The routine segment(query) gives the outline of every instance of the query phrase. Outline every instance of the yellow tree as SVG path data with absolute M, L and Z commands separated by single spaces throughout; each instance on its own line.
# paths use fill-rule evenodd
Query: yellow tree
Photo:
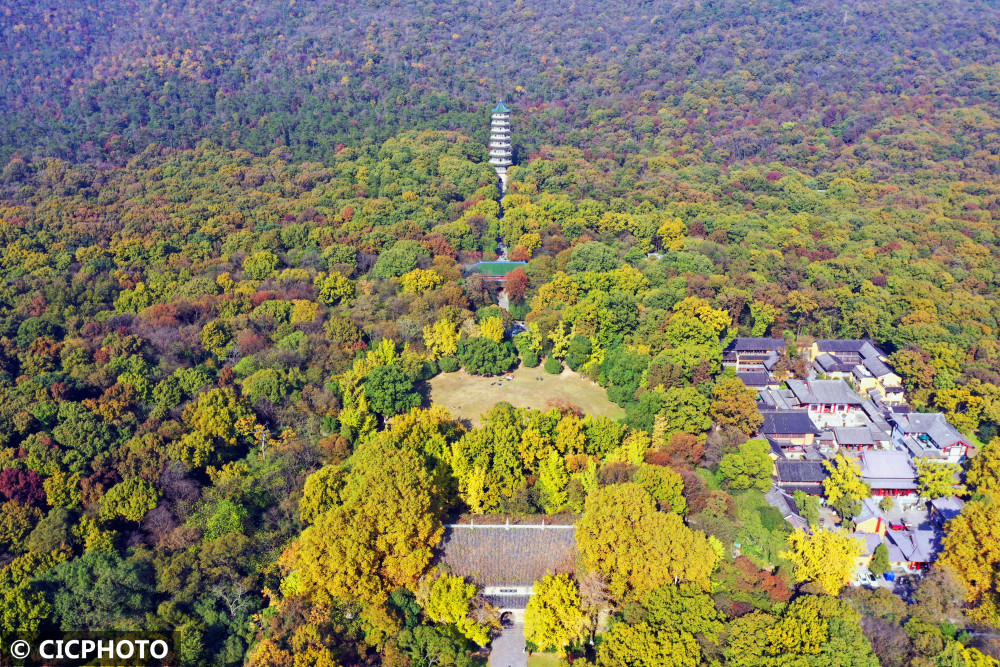
M 861 506 L 860 501 L 871 496 L 871 488 L 862 478 L 860 467 L 856 459 L 847 456 L 841 452 L 832 460 L 822 462 L 830 475 L 823 482 L 824 490 L 828 503 L 833 506 L 842 517 L 851 518 L 859 512 Z
M 971 460 L 966 479 L 970 486 L 979 494 L 1000 497 L 1000 437 L 995 437 Z
M 457 352 L 457 347 L 460 336 L 457 325 L 446 319 L 440 319 L 433 325 L 426 325 L 423 330 L 425 348 L 429 350 L 433 358 L 436 359 L 447 356 L 454 356 Z
M 757 407 L 757 392 L 749 388 L 737 377 L 721 378 L 712 389 L 713 401 L 710 408 L 710 413 L 714 421 L 721 425 L 735 427 L 748 436 L 754 435 L 765 419 Z
M 671 218 L 667 218 L 659 227 L 656 234 L 660 239 L 663 250 L 677 251 L 682 250 L 684 246 L 684 237 L 687 232 L 687 227 L 680 218 L 675 217 Z
M 582 638 L 587 628 L 588 620 L 580 607 L 579 591 L 575 582 L 566 574 L 546 575 L 534 585 L 534 594 L 529 600 L 525 613 L 525 637 L 542 650 L 555 649 L 560 655 L 564 655 L 566 647 L 573 641 Z
M 932 499 L 965 494 L 966 488 L 955 481 L 960 469 L 960 465 L 937 459 L 917 458 L 915 462 L 918 473 L 918 493 L 922 498 Z
M 498 344 L 503 343 L 505 331 L 502 318 L 498 317 L 487 317 L 480 325 L 480 332 L 481 336 L 491 339 Z
M 558 358 L 564 358 L 569 346 L 572 336 L 571 332 L 565 321 L 561 321 L 547 336 L 553 345 L 552 350 L 552 355 Z
M 417 268 L 399 277 L 399 281 L 403 292 L 423 292 L 440 286 L 444 281 L 440 274 L 433 270 L 426 270 Z
M 341 502 L 317 517 L 314 524 L 305 529 L 299 539 L 283 559 L 292 572 L 286 583 L 286 591 L 312 594 L 320 603 L 333 598 L 349 598 L 377 604 L 383 604 L 391 591 L 401 586 L 413 586 L 426 572 L 443 531 L 441 520 L 442 511 L 438 499 L 440 494 L 418 453 L 406 448 L 402 449 L 377 438 L 372 444 L 352 457 L 353 467 L 340 494 Z
M 577 454 L 583 452 L 586 441 L 586 435 L 583 426 L 583 421 L 574 415 L 566 415 L 560 419 L 556 427 L 554 437 L 554 443 L 557 450 L 562 454 Z
M 463 635 L 483 647 L 490 639 L 490 627 L 472 619 L 472 601 L 477 592 L 476 586 L 465 582 L 463 577 L 443 575 L 430 580 L 429 586 L 419 591 L 418 599 L 428 616 L 436 622 L 455 625 Z
M 850 573 L 856 566 L 863 549 L 860 541 L 845 533 L 820 529 L 810 536 L 801 530 L 797 530 L 788 538 L 790 550 L 779 555 L 795 564 L 795 577 L 798 582 L 813 581 L 831 595 L 837 595 L 850 578 Z
M 547 514 L 555 514 L 563 509 L 567 500 L 566 488 L 570 478 L 563 459 L 556 451 L 550 450 L 548 457 L 539 465 L 538 480 L 536 486 L 539 490 L 544 509 Z
M 972 613 L 975 618 L 996 625 L 1000 625 L 1000 509 L 995 498 L 987 497 L 985 500 L 968 502 L 960 515 L 949 522 L 947 534 L 943 541 L 944 552 L 939 563 L 952 571 L 964 585 L 966 590 L 966 601 L 975 607 Z
M 354 298 L 356 290 L 356 286 L 355 282 L 338 273 L 335 272 L 328 275 L 320 273 L 314 281 L 314 287 L 318 290 L 319 300 L 323 303 L 331 306 L 341 303 L 348 303 Z
M 634 483 L 623 483 L 596 489 L 588 495 L 584 514 L 577 525 L 578 548 L 585 567 L 606 577 L 609 593 L 618 601 L 637 599 L 652 590 L 668 583 L 689 582 L 705 590 L 710 587 L 710 577 L 719 558 L 704 533 L 688 528 L 677 514 L 658 511 L 653 498 L 642 486 Z

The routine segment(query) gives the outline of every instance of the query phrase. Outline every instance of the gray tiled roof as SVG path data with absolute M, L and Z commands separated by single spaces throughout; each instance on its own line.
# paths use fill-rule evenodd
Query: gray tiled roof
M 780 360 L 780 356 L 777 352 L 771 351 L 766 357 L 763 362 L 764 367 L 769 371 L 773 371 L 777 365 Z
M 872 498 L 866 498 L 862 500 L 862 510 L 854 519 L 855 523 L 859 523 L 874 518 L 880 517 L 884 519 L 884 515 L 878 506 L 878 502 Z
M 955 427 L 948 423 L 944 415 L 940 413 L 915 413 L 911 412 L 894 415 L 894 421 L 897 427 L 905 434 L 927 434 L 938 448 L 947 446 L 959 441 L 967 442 L 967 440 Z
M 766 410 L 789 410 L 798 407 L 798 402 L 794 397 L 790 391 L 774 388 L 769 388 L 760 393 L 761 403 Z
M 840 360 L 829 354 L 821 354 L 815 360 L 814 365 L 819 372 L 830 373 L 839 372 L 846 373 L 851 372 L 854 368 L 854 364 L 841 362 Z
M 821 339 L 820 339 L 815 341 L 818 349 L 822 352 L 852 352 L 859 353 L 865 341 L 859 340 Z
M 742 371 L 736 373 L 736 377 L 742 381 L 746 386 L 754 388 L 761 388 L 777 383 L 771 380 L 770 374 L 765 371 Z
M 872 357 L 870 358 L 865 358 L 863 363 L 865 367 L 870 372 L 876 377 L 882 377 L 891 374 L 893 371 L 889 366 L 876 357 Z
M 858 458 L 862 475 L 873 488 L 915 488 L 915 483 L 917 472 L 908 454 L 903 451 L 884 451 L 874 450 L 861 453 Z
M 832 427 L 837 443 L 842 446 L 853 446 L 874 445 L 874 440 L 871 429 L 866 427 Z
M 863 544 L 863 549 L 862 556 L 872 556 L 879 544 L 883 544 L 883 539 L 881 535 L 876 534 L 856 533 L 850 536 Z
M 904 531 L 890 531 L 886 533 L 888 547 L 890 554 L 890 562 L 906 562 L 929 563 L 934 559 L 938 544 L 937 535 L 932 531 L 926 530 Z
M 761 411 L 764 421 L 759 430 L 763 434 L 768 435 L 820 433 L 813 423 L 807 412 L 803 410 L 781 410 L 777 411 Z
M 956 497 L 950 497 L 946 498 L 938 498 L 930 500 L 930 504 L 944 519 L 949 520 L 960 514 L 965 505 L 964 501 Z
M 779 480 L 784 483 L 818 483 L 825 479 L 829 474 L 821 461 L 798 460 L 777 460 L 776 464 Z
M 862 399 L 842 380 L 788 380 L 787 384 L 789 389 L 802 404 L 846 404 L 861 405 Z
M 764 495 L 766 502 L 777 509 L 781 513 L 783 518 L 795 529 L 799 529 L 809 532 L 808 522 L 798 513 L 797 506 L 792 496 L 776 486 Z
M 884 352 L 877 347 L 869 340 L 850 340 L 820 339 L 815 342 L 819 351 L 831 353 L 835 355 L 839 352 L 843 353 L 847 352 L 860 354 L 865 359 L 885 356 Z
M 536 527 L 512 527 L 508 528 L 447 528 L 440 547 L 441 560 L 454 574 L 466 577 L 479 586 L 529 586 L 548 573 L 574 572 L 576 552 L 575 530 L 561 528 L 540 529 Z
M 482 595 L 483 599 L 489 604 L 499 609 L 525 609 L 530 599 L 530 595 Z
M 861 356 L 865 359 L 876 359 L 879 357 L 884 357 L 885 355 L 883 351 L 872 344 L 871 340 L 864 340 L 859 350 Z
M 730 349 L 738 351 L 784 351 L 787 347 L 784 339 L 776 338 L 744 337 L 739 337 L 734 339 Z

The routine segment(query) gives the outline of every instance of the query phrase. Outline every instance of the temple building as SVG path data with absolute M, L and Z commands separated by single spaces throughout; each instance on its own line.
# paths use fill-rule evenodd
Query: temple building
M 491 131 L 489 147 L 490 164 L 494 167 L 501 182 L 501 190 L 506 191 L 507 179 L 506 170 L 512 163 L 512 154 L 510 128 L 510 111 L 501 100 L 493 110 L 491 117 Z

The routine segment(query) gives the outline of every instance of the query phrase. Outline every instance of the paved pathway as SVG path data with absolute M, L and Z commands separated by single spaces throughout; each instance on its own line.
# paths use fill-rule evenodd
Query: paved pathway
M 525 650 L 524 626 L 519 624 L 504 629 L 501 635 L 493 641 L 489 661 L 489 667 L 527 667 L 527 654 Z

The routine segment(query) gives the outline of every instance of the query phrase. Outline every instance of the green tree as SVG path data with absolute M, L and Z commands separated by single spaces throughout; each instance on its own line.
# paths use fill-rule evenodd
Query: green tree
M 844 601 L 824 595 L 804 595 L 792 602 L 778 614 L 755 612 L 737 618 L 730 626 L 728 646 L 725 653 L 727 665 L 738 667 L 779 667 L 783 665 L 832 665 L 846 667 L 878 667 L 879 663 L 861 629 L 860 614 Z
M 762 440 L 749 440 L 740 446 L 739 450 L 725 455 L 719 464 L 719 470 L 727 486 L 732 489 L 739 490 L 754 488 L 763 491 L 769 490 L 772 485 L 771 475 L 773 470 L 773 463 L 770 457 L 770 446 L 767 441 Z
M 714 601 L 709 594 L 694 586 L 683 584 L 679 586 L 668 584 L 652 591 L 642 598 L 641 603 L 646 612 L 646 622 L 655 627 L 665 626 L 683 632 L 704 636 L 715 643 L 724 628 L 724 616 L 716 609 Z
M 420 405 L 422 399 L 419 393 L 415 391 L 413 379 L 396 365 L 375 367 L 368 375 L 364 387 L 366 397 L 371 401 L 372 410 L 384 416 L 389 417 L 409 410 Z
M 563 367 L 559 359 L 554 356 L 550 356 L 545 360 L 544 369 L 547 373 L 555 375 L 562 373 Z
M 517 361 L 516 355 L 507 343 L 499 344 L 488 338 L 475 337 L 458 341 L 458 358 L 463 367 L 467 372 L 477 375 L 495 375 L 503 373 L 511 369 Z
M 572 370 L 577 371 L 589 358 L 592 352 L 593 347 L 591 341 L 588 337 L 577 334 L 571 338 L 565 359 L 567 364 Z
M 227 322 L 219 319 L 214 319 L 206 323 L 202 330 L 200 336 L 201 343 L 205 350 L 217 357 L 223 357 L 233 341 L 232 332 L 230 327 Z
M 884 543 L 880 543 L 876 548 L 872 559 L 869 565 L 869 569 L 874 576 L 882 576 L 891 569 L 888 550 Z
M 477 513 L 500 511 L 526 482 L 521 451 L 523 425 L 514 408 L 508 403 L 502 402 L 497 404 L 486 413 L 482 427 L 474 429 L 456 441 L 451 447 L 451 463 L 459 484 L 460 495 L 472 512 Z
M 572 251 L 567 266 L 567 270 L 575 273 L 587 271 L 602 272 L 612 271 L 622 265 L 617 252 L 603 243 L 595 241 L 590 241 L 577 245 Z
M 683 495 L 684 485 L 682 477 L 669 467 L 643 465 L 633 474 L 632 481 L 644 488 L 656 502 L 661 511 L 671 511 L 683 516 L 687 510 L 687 502 Z
M 278 259 L 272 252 L 264 250 L 250 255 L 244 260 L 243 265 L 244 274 L 251 280 L 264 280 L 272 275 L 278 265 Z
M 40 629 L 43 623 L 51 623 L 53 610 L 50 598 L 39 587 L 37 579 L 66 556 L 52 553 L 37 553 L 33 552 L 15 558 L 0 568 L 0 640 L 7 645 L 14 639 L 32 635 Z
M 543 650 L 556 650 L 560 655 L 564 654 L 570 643 L 585 636 L 588 620 L 580 607 L 579 591 L 576 583 L 566 574 L 546 575 L 534 585 L 534 594 L 529 600 L 525 613 L 525 638 Z
M 798 512 L 807 522 L 811 529 L 819 525 L 819 498 L 810 495 L 801 490 L 796 490 L 793 496 Z
M 122 518 L 129 521 L 138 522 L 142 520 L 149 511 L 155 508 L 159 501 L 160 493 L 151 483 L 144 479 L 138 478 L 129 478 L 113 487 L 103 496 L 100 512 L 101 519 Z
M 273 403 L 281 403 L 289 395 L 291 387 L 281 372 L 275 369 L 265 368 L 255 372 L 245 379 L 241 384 L 243 392 L 248 398 L 254 401 L 265 399 Z
M 380 254 L 373 268 L 373 275 L 379 278 L 390 278 L 402 276 L 416 268 L 419 261 L 428 259 L 429 255 L 426 249 L 416 241 L 410 240 L 399 240 Z
M 57 443 L 74 451 L 65 457 L 72 472 L 79 472 L 99 454 L 107 450 L 113 442 L 112 431 L 105 421 L 79 403 L 67 402 L 59 406 L 57 426 L 53 429 L 52 434 Z
M 413 628 L 401 630 L 398 640 L 399 645 L 414 666 L 471 667 L 481 664 L 473 655 L 476 649 L 475 645 L 458 632 L 457 628 L 437 625 L 433 626 L 419 625 Z
M 146 627 L 146 614 L 155 610 L 154 587 L 155 578 L 148 567 L 137 562 L 123 560 L 115 551 L 91 550 L 79 557 L 59 564 L 43 578 L 43 584 L 53 608 L 52 619 L 63 631 L 100 629 L 117 630 L 139 630 Z
M 662 422 L 664 429 L 669 432 L 678 431 L 694 434 L 699 434 L 710 428 L 711 422 L 709 401 L 693 387 L 670 388 L 661 393 L 661 401 L 657 419 L 658 423 Z

